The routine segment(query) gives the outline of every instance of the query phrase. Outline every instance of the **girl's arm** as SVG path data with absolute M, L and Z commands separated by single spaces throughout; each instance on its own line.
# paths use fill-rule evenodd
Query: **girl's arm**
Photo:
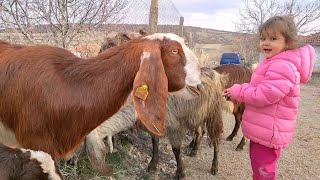
M 255 106 L 262 107 L 268 105 L 273 104 L 277 102 L 290 92 L 296 82 L 294 71 L 292 65 L 287 62 L 283 60 L 278 60 L 271 64 L 267 70 L 263 80 L 256 86 L 253 86 L 248 83 L 241 84 L 236 84 L 231 87 L 230 91 L 231 99 Z

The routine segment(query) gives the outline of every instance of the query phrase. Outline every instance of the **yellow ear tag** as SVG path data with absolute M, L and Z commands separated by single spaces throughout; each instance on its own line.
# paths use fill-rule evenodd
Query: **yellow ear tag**
M 148 95 L 148 87 L 145 83 L 145 85 L 143 85 L 137 88 L 134 94 L 135 96 L 143 100 L 144 101 L 145 101 Z

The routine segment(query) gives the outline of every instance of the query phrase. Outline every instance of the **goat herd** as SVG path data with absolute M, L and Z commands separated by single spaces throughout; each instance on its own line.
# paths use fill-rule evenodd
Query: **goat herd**
M 42 179 L 59 180 L 63 178 L 57 165 L 58 160 L 62 158 L 69 159 L 81 144 L 85 144 L 87 155 L 94 169 L 102 175 L 112 176 L 112 167 L 105 162 L 105 156 L 108 151 L 102 139 L 108 138 L 109 153 L 113 150 L 111 137 L 117 133 L 130 128 L 137 122 L 141 122 L 152 137 L 153 151 L 152 158 L 147 170 L 151 172 L 156 170 L 159 159 L 158 151 L 159 137 L 164 136 L 168 137 L 177 163 L 176 175 L 177 179 L 184 178 L 185 174 L 180 150 L 183 138 L 188 130 L 194 132 L 196 136 L 190 145 L 192 148 L 191 155 L 196 155 L 203 134 L 206 130 L 214 151 L 211 169 L 211 174 L 216 174 L 218 170 L 218 156 L 220 139 L 223 131 L 222 111 L 226 110 L 234 114 L 236 123 L 233 131 L 227 139 L 232 140 L 240 126 L 244 105 L 236 102 L 227 101 L 222 95 L 223 89 L 230 87 L 235 83 L 249 82 L 251 75 L 251 69 L 240 65 L 224 65 L 216 67 L 200 67 L 196 56 L 185 44 L 182 38 L 174 34 L 158 33 L 153 34 L 128 32 L 124 34 L 119 34 L 119 41 L 105 43 L 97 56 L 89 58 L 85 60 L 64 49 L 45 45 L 31 46 L 18 45 L 0 41 L 0 174 L 2 179 L 17 179 L 21 180 Z M 241 150 L 246 142 L 244 136 L 236 150 Z

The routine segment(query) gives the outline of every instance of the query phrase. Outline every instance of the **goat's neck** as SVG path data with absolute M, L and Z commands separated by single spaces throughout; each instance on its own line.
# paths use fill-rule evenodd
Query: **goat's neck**
M 96 63 L 101 63 L 101 66 L 96 66 L 98 69 L 95 71 L 100 73 L 96 78 L 95 86 L 105 90 L 104 94 L 107 95 L 101 99 L 105 99 L 107 103 L 111 106 L 113 106 L 118 110 L 123 104 L 127 98 L 132 89 L 133 85 L 134 79 L 139 69 L 141 60 L 141 53 L 136 53 L 132 52 L 131 53 L 132 49 L 128 49 L 120 48 L 119 52 L 114 54 L 107 53 L 103 53 L 93 60 L 98 62 Z M 103 68 L 106 67 L 106 69 Z
M 81 88 L 78 97 L 83 99 L 84 105 L 86 109 L 82 117 L 79 117 L 78 122 L 81 120 L 83 122 L 77 123 L 83 127 L 80 127 L 83 136 L 87 135 L 88 133 L 117 112 L 124 103 L 132 89 L 134 79 L 140 67 L 141 57 L 142 50 L 131 48 L 126 48 L 121 47 L 112 49 L 102 53 L 96 57 L 74 64 L 74 68 L 69 67 L 64 71 L 67 76 L 66 79 L 76 86 Z M 81 101 L 77 101 L 74 103 L 81 103 Z

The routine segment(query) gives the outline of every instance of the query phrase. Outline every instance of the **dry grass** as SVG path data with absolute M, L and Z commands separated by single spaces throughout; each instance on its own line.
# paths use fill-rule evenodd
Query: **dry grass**
M 101 176 L 95 172 L 88 160 L 87 156 L 83 149 L 82 149 L 77 161 L 76 165 L 69 165 L 63 160 L 60 161 L 60 169 L 64 176 L 66 180 L 111 180 L 120 179 L 118 180 L 127 179 L 150 179 L 150 175 L 146 171 L 146 166 L 150 159 L 142 158 L 142 156 L 149 156 L 148 153 L 151 152 L 151 141 L 149 144 L 149 137 L 146 133 L 141 131 L 138 135 L 132 133 L 128 131 L 119 134 L 115 136 L 115 141 L 114 145 L 117 151 L 106 156 L 106 162 L 110 164 L 113 168 L 114 173 L 112 177 Z

